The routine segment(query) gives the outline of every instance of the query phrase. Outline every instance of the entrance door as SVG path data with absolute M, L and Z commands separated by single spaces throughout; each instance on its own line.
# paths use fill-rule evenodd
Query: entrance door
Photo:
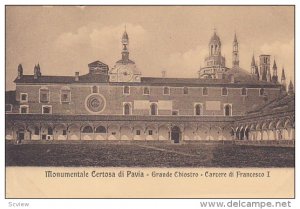
M 173 128 L 172 126 L 171 135 L 171 140 L 175 141 L 173 142 L 175 143 L 179 143 L 180 141 L 181 135 L 180 128 L 176 126 L 174 126 Z

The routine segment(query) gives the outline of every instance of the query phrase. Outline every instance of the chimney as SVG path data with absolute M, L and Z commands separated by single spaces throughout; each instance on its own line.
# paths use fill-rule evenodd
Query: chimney
M 161 72 L 162 74 L 162 78 L 165 78 L 166 76 L 166 71 L 165 70 Z
M 79 81 L 79 72 L 75 72 L 75 81 Z

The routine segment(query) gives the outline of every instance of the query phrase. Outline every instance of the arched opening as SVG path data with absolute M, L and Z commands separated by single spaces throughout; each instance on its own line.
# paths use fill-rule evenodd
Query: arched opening
M 95 129 L 95 133 L 106 133 L 106 128 L 103 126 L 99 126 Z
M 157 104 L 153 103 L 150 105 L 150 114 L 153 115 L 157 115 Z
M 231 116 L 232 115 L 231 108 L 231 107 L 229 104 L 225 105 L 224 110 L 225 117 L 226 116 Z
M 90 126 L 85 126 L 82 131 L 82 133 L 93 133 L 93 128 Z
M 250 129 L 248 128 L 246 128 L 244 134 L 244 138 L 245 140 L 249 140 L 249 135 Z
M 125 104 L 124 105 L 124 115 L 131 115 L 131 105 L 127 103 Z
M 195 106 L 195 115 L 201 115 L 202 109 L 202 105 L 198 104 Z
M 175 141 L 173 142 L 175 143 L 179 143 L 181 139 L 181 132 L 179 127 L 177 126 L 173 126 L 171 130 L 171 140 Z

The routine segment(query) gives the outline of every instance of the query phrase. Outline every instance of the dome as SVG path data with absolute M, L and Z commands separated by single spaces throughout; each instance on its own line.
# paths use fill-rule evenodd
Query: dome
M 233 68 L 225 72 L 225 75 L 227 75 L 229 79 L 232 75 L 233 75 L 236 81 L 252 82 L 257 80 L 257 76 L 255 75 L 250 74 L 249 72 L 241 68 Z
M 221 45 L 221 42 L 219 37 L 216 33 L 215 31 L 214 34 L 211 38 L 210 41 L 210 46 L 212 44 L 216 44 Z

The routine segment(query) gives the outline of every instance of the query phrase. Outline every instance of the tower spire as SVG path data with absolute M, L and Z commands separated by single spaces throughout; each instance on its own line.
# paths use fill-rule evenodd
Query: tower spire
M 288 87 L 288 94 L 293 94 L 294 92 L 294 87 L 292 81 L 291 79 Z
M 239 67 L 239 56 L 238 47 L 238 43 L 236 35 L 236 32 L 234 35 L 233 47 L 232 58 L 232 67 L 235 68 Z
M 122 60 L 126 62 L 127 61 L 129 60 L 129 50 L 128 52 L 129 39 L 128 35 L 126 31 L 126 26 L 125 24 L 124 32 L 122 36 L 122 41 L 121 41 L 123 46 L 122 53 Z
M 283 88 L 283 90 L 287 91 L 286 90 L 286 80 L 284 66 L 282 69 L 281 80 L 281 84 Z
M 272 82 L 277 83 L 278 82 L 277 67 L 275 59 L 274 60 L 273 67 L 273 71 Z

